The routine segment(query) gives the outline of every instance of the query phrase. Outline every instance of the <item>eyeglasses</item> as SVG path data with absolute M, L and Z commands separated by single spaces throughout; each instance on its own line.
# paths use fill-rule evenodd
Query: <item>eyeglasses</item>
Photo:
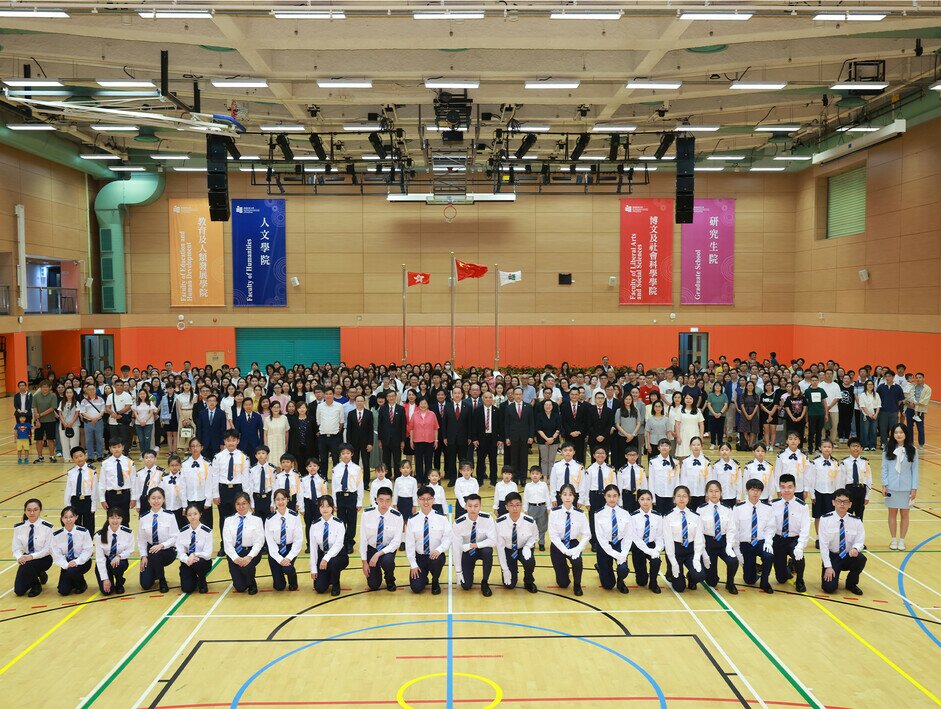
M 837 500 L 833 500 L 834 504 L 842 505 L 846 505 L 850 504 L 850 500 L 846 499 L 835 499 Z

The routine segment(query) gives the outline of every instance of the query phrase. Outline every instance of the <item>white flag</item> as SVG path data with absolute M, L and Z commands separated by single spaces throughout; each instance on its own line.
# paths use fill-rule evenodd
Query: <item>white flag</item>
M 500 283 L 501 286 L 520 281 L 522 276 L 521 271 L 507 272 L 503 271 L 499 271 Z

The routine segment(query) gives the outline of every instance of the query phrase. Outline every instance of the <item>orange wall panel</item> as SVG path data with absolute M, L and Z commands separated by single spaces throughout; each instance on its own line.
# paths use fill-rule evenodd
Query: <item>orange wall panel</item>
M 7 393 L 11 395 L 17 391 L 17 381 L 28 380 L 26 335 L 23 331 L 4 334 L 6 347 L 5 356 L 5 381 Z
M 794 351 L 809 360 L 817 361 L 836 360 L 846 367 L 856 369 L 863 364 L 894 366 L 903 362 L 911 372 L 924 371 L 929 384 L 934 384 L 935 399 L 941 397 L 941 386 L 936 381 L 941 368 L 941 334 L 931 333 L 888 331 L 826 327 L 794 326 Z
M 175 328 L 124 328 L 106 332 L 115 336 L 115 358 L 117 367 L 126 364 L 132 367 L 143 367 L 149 364 L 161 367 L 165 361 L 172 360 L 175 369 L 180 369 L 184 360 L 190 360 L 194 366 L 202 366 L 206 361 L 206 352 L 217 351 L 224 351 L 225 362 L 234 365 L 236 349 L 235 329 L 230 327 L 200 328 L 189 327 L 180 332 Z
M 43 363 L 52 365 L 53 370 L 59 377 L 70 371 L 77 372 L 81 367 L 81 339 L 79 330 L 59 330 L 55 331 L 43 331 L 41 334 Z

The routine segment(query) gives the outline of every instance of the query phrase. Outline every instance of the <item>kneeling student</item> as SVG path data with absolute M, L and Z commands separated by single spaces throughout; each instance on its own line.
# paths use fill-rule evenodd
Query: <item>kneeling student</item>
M 493 596 L 489 584 L 489 579 L 493 563 L 493 550 L 496 540 L 496 528 L 493 518 L 486 513 L 480 512 L 481 498 L 477 493 L 470 493 L 464 500 L 466 513 L 455 521 L 452 533 L 452 551 L 457 580 L 465 592 L 473 587 L 475 565 L 479 560 L 482 566 L 481 589 L 482 595 L 486 597 Z
M 761 480 L 756 478 L 751 478 L 746 481 L 747 500 L 740 502 L 733 510 L 734 520 L 738 544 L 737 555 L 743 570 L 743 578 L 746 584 L 754 584 L 758 577 L 756 562 L 760 556 L 762 562 L 760 589 L 767 593 L 773 593 L 769 580 L 770 572 L 774 561 L 773 550 L 774 521 L 770 503 L 761 498 L 765 488 Z
M 410 587 L 413 593 L 421 593 L 427 585 L 430 574 L 432 594 L 437 595 L 441 594 L 440 575 L 446 563 L 446 552 L 451 545 L 451 525 L 446 516 L 433 510 L 434 493 L 429 487 L 422 487 L 418 491 L 419 510 L 413 514 L 407 523 L 405 544 L 407 557 L 410 565 Z
M 106 523 L 95 537 L 96 576 L 101 593 L 106 596 L 112 593 L 123 594 L 125 579 L 124 575 L 128 567 L 128 559 L 134 549 L 134 538 L 131 529 L 123 524 L 123 518 L 120 508 L 109 509 Z
M 674 492 L 674 509 L 664 520 L 665 551 L 670 565 L 671 575 L 669 579 L 675 591 L 681 593 L 685 591 L 688 583 L 689 590 L 695 590 L 699 582 L 703 581 L 705 577 L 702 567 L 702 557 L 705 547 L 702 519 L 686 507 L 690 499 L 689 489 L 683 485 L 679 485 Z M 684 577 L 684 566 L 687 570 Z
M 569 566 L 575 596 L 583 596 L 582 584 L 583 561 L 581 557 L 591 538 L 587 516 L 574 505 L 577 495 L 575 487 L 570 484 L 563 484 L 559 491 L 561 506 L 555 508 L 549 515 L 550 557 L 555 573 L 557 584 L 560 588 L 567 588 L 570 583 Z
M 619 593 L 628 594 L 629 590 L 625 582 L 628 572 L 627 558 L 633 543 L 631 533 L 630 516 L 626 510 L 619 506 L 620 494 L 617 484 L 608 484 L 604 490 L 605 507 L 595 513 L 594 519 L 597 547 L 597 558 L 596 565 L 602 587 L 608 591 L 617 585 Z
M 373 498 L 375 506 L 364 508 L 361 518 L 359 547 L 363 571 L 367 581 L 367 587 L 372 591 L 378 590 L 384 576 L 387 591 L 394 592 L 397 588 L 394 574 L 395 568 L 395 555 L 401 543 L 404 530 L 404 521 L 400 512 L 392 507 L 392 488 L 386 485 L 377 488 Z M 385 470 L 381 463 L 376 470 L 377 474 Z
M 639 509 L 631 515 L 633 546 L 631 553 L 637 584 L 642 587 L 647 585 L 654 594 L 662 593 L 657 581 L 661 563 L 660 555 L 664 548 L 663 527 L 663 519 L 653 508 L 653 495 L 649 490 L 641 489 L 637 493 Z
M 169 589 L 165 568 L 172 563 L 176 555 L 175 546 L 179 529 L 175 515 L 164 510 L 165 496 L 161 487 L 151 488 L 146 499 L 150 510 L 140 518 L 140 525 L 138 531 L 138 546 L 141 554 L 140 567 L 140 584 L 142 589 L 149 590 L 157 581 L 161 593 L 167 593 Z
M 276 489 L 273 496 L 275 511 L 264 523 L 269 565 L 271 571 L 274 591 L 283 591 L 286 586 L 292 591 L 298 590 L 297 573 L 295 565 L 296 559 L 304 546 L 304 531 L 299 513 L 288 506 L 292 496 L 289 489 Z
M 24 503 L 23 521 L 14 525 L 13 542 L 13 556 L 18 564 L 13 589 L 16 596 L 35 597 L 41 593 L 43 584 L 49 579 L 47 573 L 53 562 L 51 551 L 54 525 L 41 518 L 42 504 L 39 499 L 31 498 Z
M 66 506 L 59 515 L 63 527 L 53 532 L 51 550 L 53 561 L 60 569 L 58 588 L 59 594 L 65 596 L 72 593 L 79 594 L 84 593 L 88 587 L 83 575 L 90 569 L 93 545 L 89 532 L 83 527 L 76 524 L 78 516 L 72 507 Z
M 803 556 L 809 537 L 810 519 L 809 511 L 804 500 L 796 496 L 794 491 L 795 483 L 794 477 L 789 473 L 781 474 L 778 482 L 781 497 L 773 501 L 771 505 L 774 518 L 775 532 L 773 543 L 774 567 L 777 583 L 785 583 L 791 576 L 788 566 L 788 557 L 792 558 L 796 577 L 795 586 L 796 590 L 802 593 L 806 591 L 804 576 L 805 562 Z M 825 441 L 821 446 L 830 445 L 829 441 Z
M 847 571 L 845 589 L 857 596 L 862 596 L 863 592 L 858 585 L 859 578 L 868 561 L 862 552 L 865 544 L 865 530 L 862 521 L 848 513 L 853 505 L 846 489 L 839 489 L 834 492 L 833 500 L 835 511 L 822 516 L 819 531 L 820 550 L 822 565 L 822 588 L 825 593 L 834 593 L 838 589 L 840 573 Z
M 335 597 L 340 595 L 340 576 L 342 571 L 347 568 L 349 561 L 345 540 L 346 530 L 344 523 L 335 516 L 337 509 L 332 496 L 322 496 L 317 502 L 322 518 L 314 524 L 310 530 L 311 546 L 311 576 L 314 582 L 314 590 L 321 595 L 331 589 L 331 595 Z
M 503 581 L 505 589 L 514 589 L 518 581 L 518 565 L 523 565 L 524 587 L 531 593 L 536 593 L 537 589 L 534 580 L 535 559 L 533 549 L 540 535 L 538 522 L 532 517 L 522 514 L 522 499 L 519 494 L 511 492 L 504 499 L 508 514 L 499 517 L 496 524 L 498 540 L 497 545 L 498 555 L 503 575 Z M 542 473 L 538 468 L 533 468 L 530 473 Z
M 258 593 L 255 575 L 256 569 L 265 540 L 264 528 L 262 520 L 252 513 L 251 499 L 246 492 L 237 492 L 234 498 L 235 514 L 225 519 L 222 532 L 222 541 L 224 552 L 227 557 L 230 574 L 234 588 L 238 592 L 247 592 L 250 596 Z
M 181 562 L 179 570 L 182 593 L 192 593 L 198 589 L 200 595 L 209 592 L 206 577 L 212 567 L 213 549 L 212 528 L 202 523 L 203 504 L 196 502 L 189 502 L 184 513 L 188 524 L 181 528 L 176 540 L 177 559 Z
M 722 487 L 719 481 L 713 480 L 706 485 L 706 504 L 702 505 L 697 511 L 702 520 L 705 540 L 705 553 L 709 561 L 709 568 L 706 573 L 705 583 L 714 589 L 718 584 L 718 571 L 717 562 L 720 557 L 726 565 L 726 591 L 735 596 L 738 592 L 733 580 L 740 565 L 735 554 L 736 534 L 732 510 L 722 503 Z

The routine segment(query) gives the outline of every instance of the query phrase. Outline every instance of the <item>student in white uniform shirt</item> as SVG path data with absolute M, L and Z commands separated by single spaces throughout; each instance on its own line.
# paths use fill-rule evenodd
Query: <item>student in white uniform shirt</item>
M 145 450 L 142 457 L 142 466 L 136 469 L 132 479 L 131 492 L 131 498 L 136 501 L 140 518 L 150 511 L 148 501 L 150 490 L 163 486 L 162 481 L 165 470 L 156 464 L 156 453 L 152 450 Z
M 630 514 L 639 509 L 639 503 L 637 499 L 637 492 L 641 489 L 647 489 L 648 485 L 647 477 L 643 467 L 638 461 L 639 455 L 637 450 L 629 448 L 626 452 L 627 463 L 617 472 L 617 485 L 620 491 L 621 506 Z
M 114 509 L 109 511 L 106 522 L 94 536 L 96 577 L 102 595 L 121 594 L 125 592 L 125 574 L 129 564 L 128 560 L 135 547 L 134 537 L 131 528 L 124 525 L 120 510 Z
M 719 453 L 720 457 L 712 467 L 712 477 L 720 483 L 722 494 L 721 504 L 731 509 L 744 494 L 743 481 L 743 475 L 737 461 L 731 458 L 731 446 L 727 443 L 722 443 L 719 447 Z
M 548 514 L 550 506 L 550 494 L 548 485 L 542 479 L 542 471 L 540 465 L 533 465 L 529 469 L 530 481 L 525 485 L 522 497 L 524 513 L 533 519 L 537 527 L 539 550 L 545 552 L 545 536 L 548 530 Z
M 304 507 L 303 513 L 305 532 L 307 540 L 307 553 L 310 553 L 310 530 L 313 524 L 321 518 L 317 500 L 328 493 L 326 481 L 319 473 L 319 458 L 315 457 L 307 458 L 306 467 L 307 475 L 303 476 L 301 482 Z
M 522 564 L 524 587 L 532 594 L 538 590 L 534 580 L 535 559 L 533 549 L 540 534 L 537 523 L 533 517 L 522 514 L 523 502 L 519 494 L 511 492 L 506 497 L 507 514 L 499 517 L 496 523 L 497 542 L 496 549 L 502 572 L 504 588 L 510 590 L 516 587 L 518 580 L 518 566 Z M 541 467 L 533 466 L 530 473 L 537 472 L 541 476 Z
M 497 516 L 501 516 L 506 513 L 505 500 L 506 496 L 512 492 L 518 493 L 519 489 L 517 483 L 513 481 L 514 469 L 512 466 L 503 466 L 501 473 L 502 478 L 494 487 L 494 497 L 493 510 Z
M 844 468 L 832 457 L 833 443 L 828 439 L 824 439 L 820 445 L 821 455 L 810 462 L 805 481 L 811 495 L 812 513 L 814 519 L 815 529 L 819 527 L 819 519 L 824 515 L 833 511 L 832 497 L 836 489 L 845 488 Z
M 662 518 L 653 508 L 654 496 L 649 490 L 641 489 L 637 494 L 639 509 L 630 516 L 633 534 L 633 546 L 631 553 L 636 579 L 639 586 L 647 586 L 655 594 L 661 593 L 657 580 L 661 562 L 660 555 L 664 548 L 663 527 Z
M 238 448 L 239 434 L 233 428 L 225 432 L 224 449 L 214 455 L 211 464 L 211 475 L 208 482 L 210 492 L 206 495 L 211 498 L 218 508 L 219 520 L 226 520 L 235 515 L 235 498 L 248 487 L 248 475 L 251 465 L 247 456 Z M 226 553 L 222 544 L 218 554 L 221 558 Z
M 479 494 L 473 493 L 465 498 L 466 514 L 456 519 L 452 529 L 452 557 L 458 582 L 464 591 L 472 589 L 476 564 L 480 562 L 482 569 L 480 588 L 483 596 L 488 597 L 492 596 L 489 580 L 493 564 L 493 553 L 496 542 L 496 528 L 494 520 L 489 514 L 480 511 L 482 502 Z
M 370 502 L 372 506 L 377 506 L 377 496 L 379 488 L 388 488 L 391 497 L 393 490 L 393 481 L 387 477 L 388 473 L 386 466 L 381 462 L 374 468 L 375 478 L 371 481 L 370 488 Z
M 765 459 L 765 456 L 767 451 L 764 444 L 759 442 L 754 447 L 755 458 L 744 467 L 743 480 L 745 488 L 745 493 L 744 498 L 748 498 L 748 482 L 752 480 L 759 480 L 762 484 L 760 498 L 762 500 L 768 500 L 775 481 L 774 465 Z
M 124 519 L 129 519 L 131 508 L 138 504 L 131 496 L 131 486 L 134 475 L 134 465 L 127 456 L 123 455 L 124 446 L 121 439 L 110 441 L 109 448 L 111 455 L 102 462 L 98 483 L 98 500 L 101 507 L 106 510 L 115 507 L 121 510 Z
M 805 566 L 804 551 L 809 539 L 810 514 L 805 501 L 794 495 L 794 482 L 792 474 L 784 474 L 778 479 L 782 496 L 771 503 L 775 527 L 775 534 L 773 542 L 774 566 L 777 583 L 786 583 L 792 575 L 788 567 L 788 556 L 793 560 L 796 590 L 801 593 L 805 592 L 804 573 Z
M 574 447 L 571 443 L 565 442 L 560 449 L 562 459 L 553 464 L 550 474 L 548 485 L 554 508 L 558 507 L 562 504 L 560 495 L 561 487 L 567 484 L 572 485 L 576 495 L 574 504 L 587 504 L 588 494 L 583 465 L 574 459 L 575 451 Z
M 594 462 L 585 470 L 585 485 L 588 491 L 589 522 L 592 538 L 591 544 L 592 550 L 597 552 L 597 537 L 594 524 L 594 515 L 605 506 L 605 490 L 608 485 L 616 484 L 617 478 L 617 471 L 606 463 L 607 453 L 603 447 L 598 446 L 593 448 L 592 455 Z
M 345 532 L 345 548 L 347 555 L 353 551 L 357 517 L 363 506 L 364 484 L 362 469 L 356 464 L 352 462 L 353 448 L 347 444 L 342 444 L 339 448 L 340 462 L 333 468 L 331 480 L 331 489 L 336 502 L 336 516 L 344 526 Z
M 291 453 L 285 453 L 280 456 L 280 470 L 275 474 L 274 487 L 270 493 L 270 508 L 272 514 L 276 507 L 274 497 L 277 490 L 285 490 L 289 492 L 288 508 L 303 513 L 304 505 L 299 472 L 297 472 L 297 459 Z
M 679 463 L 670 453 L 671 444 L 669 440 L 664 438 L 658 442 L 659 455 L 650 459 L 648 467 L 648 478 L 652 492 L 655 497 L 655 508 L 662 517 L 668 514 L 673 508 L 673 497 L 675 489 L 679 482 Z
M 696 510 L 702 521 L 705 545 L 704 558 L 708 558 L 708 568 L 705 575 L 705 583 L 714 589 L 718 584 L 718 559 L 722 559 L 726 566 L 726 591 L 735 596 L 738 592 L 734 580 L 739 564 L 736 554 L 736 531 L 732 510 L 722 503 L 722 487 L 718 480 L 710 480 L 706 487 L 706 502 Z
M 340 573 L 349 566 L 349 559 L 345 544 L 346 530 L 342 521 L 336 515 L 337 509 L 333 498 L 328 495 L 320 498 L 317 502 L 321 517 L 310 529 L 311 546 L 311 574 L 314 584 L 314 590 L 320 595 L 330 590 L 332 597 L 340 596 Z
M 256 449 L 255 454 L 256 464 L 251 467 L 245 478 L 243 491 L 251 495 L 253 512 L 264 522 L 273 511 L 273 501 L 272 496 L 277 487 L 275 480 L 276 469 L 268 460 L 269 448 L 263 445 Z
M 670 573 L 668 579 L 676 592 L 683 593 L 688 586 L 690 590 L 695 590 L 699 582 L 703 581 L 705 577 L 702 566 L 702 557 L 705 550 L 705 543 L 702 519 L 687 507 L 690 497 L 688 488 L 680 484 L 674 492 L 674 509 L 664 520 L 664 532 L 665 550 L 668 560 Z
M 742 567 L 745 584 L 754 584 L 758 578 L 756 563 L 759 557 L 762 561 L 762 569 L 760 587 L 766 593 L 774 593 L 768 581 L 773 564 L 773 538 L 775 530 L 773 515 L 770 504 L 761 498 L 764 486 L 760 479 L 751 479 L 746 482 L 747 499 L 737 504 L 733 511 L 738 546 L 736 555 Z
M 246 592 L 250 595 L 255 595 L 258 591 L 255 577 L 256 569 L 265 540 L 264 527 L 261 519 L 251 513 L 251 499 L 246 492 L 238 492 L 234 500 L 235 514 L 224 520 L 222 534 L 224 552 L 228 558 L 228 565 L 235 592 Z M 223 453 L 215 458 L 228 456 Z
M 168 469 L 164 474 L 162 485 L 166 498 L 164 509 L 176 517 L 178 529 L 186 524 L 184 510 L 188 502 L 189 493 L 186 488 L 186 481 L 182 471 L 182 462 L 179 456 L 174 453 L 168 457 Z
M 866 556 L 862 553 L 865 546 L 865 530 L 862 521 L 850 514 L 852 503 L 846 489 L 839 489 L 834 494 L 833 500 L 835 511 L 827 514 L 821 520 L 819 531 L 820 553 L 822 564 L 822 588 L 825 593 L 831 594 L 837 592 L 841 573 L 847 571 L 845 586 L 846 590 L 857 596 L 862 596 L 863 592 L 858 585 L 860 576 L 866 565 Z
M 800 439 L 796 433 L 790 432 L 787 437 L 785 449 L 778 455 L 771 493 L 779 493 L 778 479 L 784 474 L 792 474 L 795 479 L 795 493 L 800 499 L 805 499 L 806 492 L 805 476 L 808 472 L 809 464 L 808 458 L 799 447 Z
M 35 498 L 27 499 L 24 508 L 23 521 L 14 525 L 13 536 L 13 556 L 18 564 L 13 589 L 16 596 L 34 597 L 39 595 L 48 578 L 47 573 L 54 561 L 51 553 L 53 533 L 53 524 L 41 519 L 42 507 L 41 501 Z
M 179 529 L 175 515 L 164 510 L 165 496 L 162 488 L 157 487 L 150 490 L 147 500 L 150 511 L 141 517 L 138 532 L 138 546 L 141 554 L 140 567 L 140 584 L 143 590 L 150 590 L 157 581 L 161 593 L 168 593 L 169 589 L 165 568 L 172 563 L 176 555 L 175 547 Z
M 411 464 L 406 460 L 402 460 L 399 466 L 399 474 L 393 485 L 393 498 L 396 507 L 405 520 L 409 519 L 418 505 L 418 482 L 412 474 Z
M 446 563 L 446 552 L 450 548 L 452 531 L 447 517 L 433 510 L 433 493 L 428 487 L 423 487 L 418 490 L 419 509 L 407 522 L 405 536 L 406 555 L 410 565 L 410 587 L 413 593 L 421 593 L 428 583 L 429 574 L 431 578 L 432 595 L 437 595 L 441 593 L 439 578 Z
M 83 594 L 88 588 L 84 575 L 91 567 L 91 557 L 94 552 L 93 544 L 88 530 L 76 524 L 77 516 L 71 507 L 65 506 L 60 515 L 60 520 L 63 526 L 52 534 L 51 551 L 54 564 L 60 568 L 60 572 L 57 588 L 59 595 Z
M 562 504 L 549 514 L 550 557 L 558 586 L 564 589 L 572 582 L 575 596 L 583 595 L 582 584 L 583 561 L 582 554 L 590 542 L 591 536 L 587 516 L 575 506 L 576 490 L 572 484 L 563 484 L 559 492 Z M 571 566 L 571 579 L 568 571 Z
M 202 510 L 201 519 L 202 524 L 212 529 L 213 525 L 212 499 L 210 487 L 211 477 L 211 470 L 209 462 L 201 456 L 202 444 L 198 439 L 194 438 L 189 441 L 190 456 L 183 461 L 182 473 L 184 481 L 183 485 L 187 494 L 187 506 L 194 503 L 198 504 Z
M 283 591 L 287 587 L 291 591 L 298 591 L 297 572 L 295 566 L 296 558 L 304 547 L 304 532 L 300 516 L 297 511 L 289 508 L 290 494 L 286 489 L 277 489 L 273 496 L 275 511 L 264 524 L 267 543 L 268 559 L 274 590 Z
M 851 437 L 848 441 L 850 455 L 842 461 L 841 466 L 845 483 L 845 488 L 851 499 L 853 514 L 862 522 L 866 507 L 869 503 L 873 480 L 872 470 L 867 458 L 862 456 L 863 447 L 859 438 Z
M 454 487 L 455 501 L 455 518 L 462 516 L 465 512 L 464 501 L 467 495 L 479 493 L 479 483 L 473 476 L 473 467 L 469 461 L 461 460 L 459 468 L 459 477 L 455 483 Z
M 176 541 L 177 558 L 180 562 L 179 570 L 182 593 L 192 593 L 197 590 L 201 594 L 208 593 L 207 575 L 212 568 L 213 546 L 212 529 L 202 523 L 201 515 L 203 508 L 200 503 L 189 503 L 185 511 L 186 525 L 180 529 Z
M 376 491 L 374 498 L 376 504 L 363 510 L 361 519 L 359 548 L 363 571 L 369 590 L 373 591 L 378 590 L 384 577 L 387 591 L 394 592 L 397 587 L 395 579 L 395 555 L 402 541 L 404 530 L 404 520 L 400 512 L 392 507 L 392 492 L 390 488 L 383 486 Z
M 432 489 L 434 496 L 434 500 L 433 509 L 442 514 L 447 514 L 447 506 L 446 493 L 440 483 L 441 474 L 437 469 L 429 468 L 427 472 L 428 484 L 427 486 Z
M 708 481 L 713 479 L 710 461 L 702 454 L 702 439 L 696 436 L 691 438 L 689 443 L 691 454 L 682 461 L 680 468 L 680 483 L 689 489 L 690 500 L 689 505 L 690 509 L 695 510 L 705 503 L 705 488 Z
M 625 594 L 629 592 L 625 581 L 629 570 L 627 560 L 633 541 L 629 513 L 619 505 L 620 493 L 618 486 L 611 483 L 604 489 L 605 507 L 595 513 L 594 520 L 597 549 L 597 557 L 596 566 L 602 587 L 608 591 L 617 586 L 619 592 Z
M 87 529 L 95 529 L 95 511 L 99 494 L 97 489 L 98 481 L 95 471 L 88 465 L 84 448 L 78 446 L 71 448 L 70 455 L 74 465 L 66 474 L 66 481 L 64 491 L 64 506 L 70 506 L 77 511 L 79 518 L 79 523 Z

